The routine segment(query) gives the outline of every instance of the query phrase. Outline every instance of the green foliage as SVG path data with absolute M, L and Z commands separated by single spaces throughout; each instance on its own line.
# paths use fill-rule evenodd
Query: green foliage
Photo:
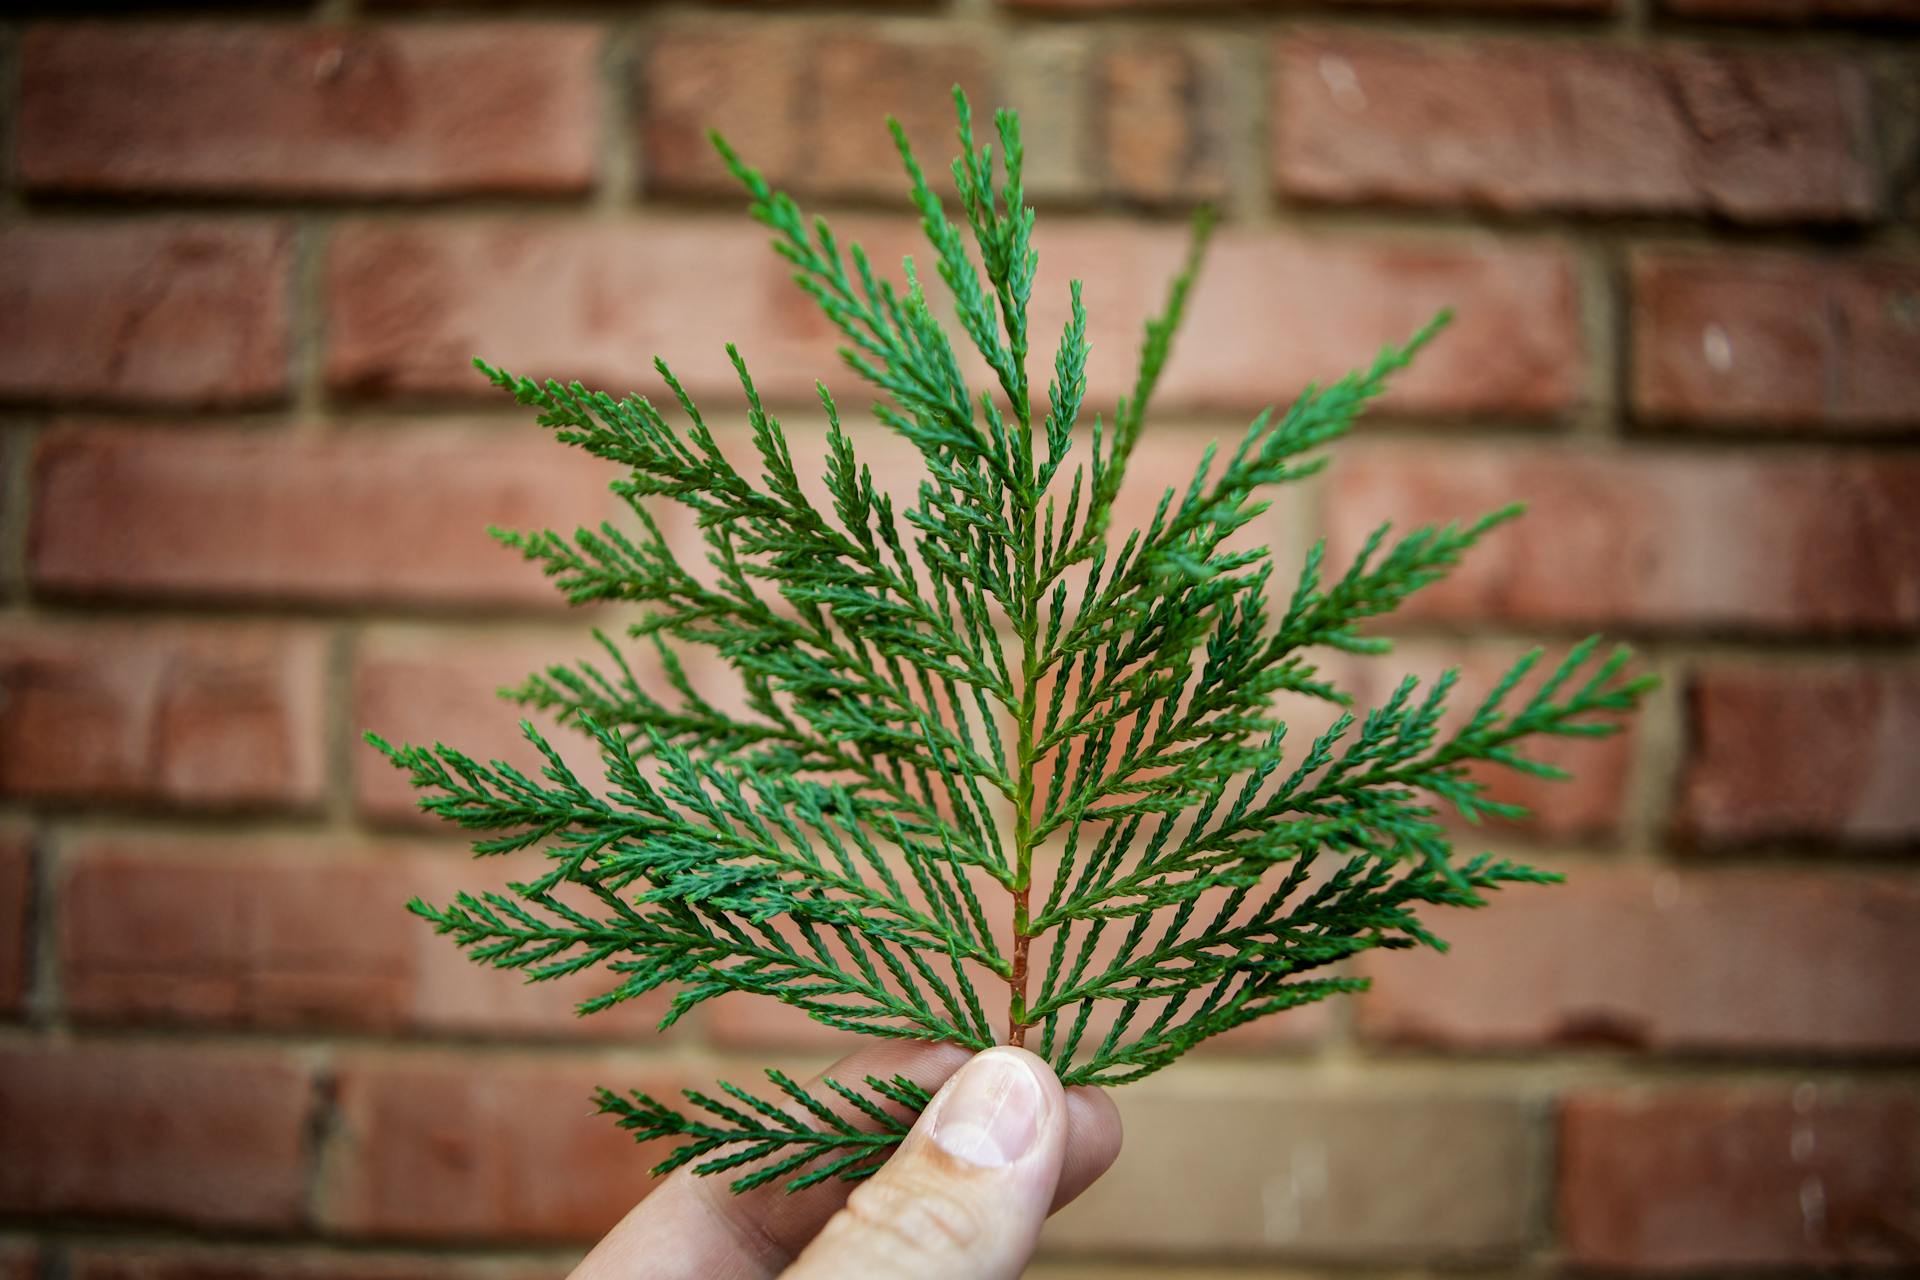
M 1454 861 L 1435 802 L 1474 819 L 1520 813 L 1487 797 L 1477 766 L 1558 774 L 1519 752 L 1526 738 L 1607 733 L 1651 684 L 1583 642 L 1522 698 L 1529 654 L 1456 729 L 1441 725 L 1454 672 L 1422 692 L 1410 678 L 1383 704 L 1299 744 L 1287 741 L 1282 700 L 1349 701 L 1312 663 L 1314 649 L 1384 652 L 1361 628 L 1443 574 L 1514 507 L 1467 525 L 1377 534 L 1338 572 L 1316 545 L 1285 598 L 1269 596 L 1270 557 L 1232 539 L 1265 509 L 1272 488 L 1318 470 L 1318 455 L 1433 335 L 1445 316 L 1369 366 L 1256 418 L 1224 461 L 1211 452 L 1183 487 L 1167 490 L 1145 529 L 1113 530 L 1110 520 L 1211 228 L 1203 217 L 1162 313 L 1148 323 L 1137 382 L 1110 419 L 1083 424 L 1088 344 L 1078 281 L 1043 401 L 1030 394 L 1028 314 L 1036 269 L 1017 118 L 997 115 L 998 150 L 976 144 L 966 98 L 959 96 L 958 222 L 893 129 L 938 273 L 994 388 L 975 391 L 909 260 L 902 290 L 714 139 L 797 281 L 845 336 L 845 364 L 880 393 L 872 414 L 915 447 L 926 470 L 912 503 L 898 505 L 863 465 L 824 384 L 827 508 L 804 493 L 787 439 L 733 348 L 755 468 L 739 468 L 665 362 L 656 362 L 679 421 L 649 402 L 480 368 L 560 439 L 610 462 L 633 521 L 574 532 L 499 532 L 579 604 L 616 601 L 642 606 L 626 637 L 660 666 L 659 688 L 643 687 L 621 642 L 598 635 L 605 659 L 542 672 L 509 694 L 591 738 L 605 777 L 584 780 L 529 723 L 522 728 L 547 762 L 537 777 L 448 748 L 378 745 L 425 792 L 422 807 L 478 834 L 478 854 L 543 853 L 544 873 L 497 892 L 412 908 L 480 961 L 539 980 L 595 969 L 610 980 L 583 1013 L 668 989 L 667 1025 L 720 994 L 757 993 L 859 1034 L 986 1047 L 1005 1035 L 1042 1053 L 1069 1084 L 1122 1084 L 1160 1069 L 1202 1040 L 1266 1015 L 1365 987 L 1328 967 L 1370 947 L 1444 946 L 1421 922 L 1421 907 L 1479 907 L 1489 889 L 1555 878 L 1504 860 Z M 865 1173 L 928 1098 L 908 1082 L 826 1083 L 818 1096 L 774 1072 L 775 1102 L 724 1085 L 725 1099 L 689 1092 L 696 1119 L 641 1095 L 600 1099 L 636 1137 L 681 1140 L 667 1167 L 745 1172 L 739 1189 L 792 1175 L 792 1186 Z M 740 679 L 739 708 L 716 706 L 683 672 L 688 647 L 712 649 Z M 706 556 L 692 565 L 653 515 L 663 501 L 690 512 Z

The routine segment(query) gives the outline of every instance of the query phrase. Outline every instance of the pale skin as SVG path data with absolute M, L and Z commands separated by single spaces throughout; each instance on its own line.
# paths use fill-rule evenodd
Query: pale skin
M 1045 1062 L 1023 1049 L 1003 1045 L 977 1055 L 959 1047 L 892 1042 L 860 1050 L 823 1073 L 847 1081 L 903 1074 L 938 1093 L 882 1170 L 860 1183 L 831 1182 L 792 1195 L 776 1184 L 735 1196 L 723 1177 L 696 1177 L 687 1167 L 676 1171 L 629 1213 L 572 1272 L 572 1280 L 823 1280 L 1003 1280 L 1023 1273 L 1047 1214 L 1074 1199 L 1112 1165 L 1122 1143 L 1119 1117 L 1106 1093 L 1092 1088 L 1063 1089 Z

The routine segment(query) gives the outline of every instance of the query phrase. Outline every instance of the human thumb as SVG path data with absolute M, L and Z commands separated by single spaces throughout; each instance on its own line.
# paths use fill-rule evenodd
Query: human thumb
M 999 1047 L 978 1054 L 948 1080 L 887 1164 L 860 1186 L 785 1274 L 791 1280 L 904 1278 L 908 1280 L 1000 1280 L 1019 1276 L 1031 1255 L 1059 1181 L 1068 1130 L 1065 1094 L 1044 1061 L 1021 1048 Z

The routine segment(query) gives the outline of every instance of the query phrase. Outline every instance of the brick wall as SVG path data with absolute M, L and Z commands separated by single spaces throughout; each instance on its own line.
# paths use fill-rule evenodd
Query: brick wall
M 1401 6 L 1033 0 L 787 6 L 406 4 L 110 7 L 111 21 L 3 20 L 6 172 L 0 243 L 0 1277 L 148 1280 L 549 1275 L 645 1191 L 644 1156 L 584 1109 L 596 1081 L 663 1087 L 766 1061 L 817 1062 L 838 1042 L 779 1010 L 727 1000 L 658 1040 L 647 1007 L 574 1022 L 567 997 L 472 968 L 398 909 L 512 870 L 471 866 L 355 737 L 362 726 L 513 756 L 512 713 L 488 692 L 581 645 L 585 626 L 481 527 L 581 523 L 604 509 L 604 479 L 485 393 L 467 358 L 630 388 L 664 352 L 723 419 L 731 338 L 807 440 L 813 375 L 860 399 L 700 140 L 708 123 L 891 260 L 912 238 L 878 116 L 893 109 L 928 153 L 941 154 L 947 84 L 1026 108 L 1041 238 L 1040 334 L 1057 325 L 1067 274 L 1083 275 L 1095 325 L 1094 395 L 1111 401 L 1199 197 L 1227 215 L 1141 469 L 1165 477 L 1269 400 L 1347 368 L 1451 302 L 1461 317 L 1316 487 L 1281 505 L 1264 532 L 1286 558 L 1318 527 L 1347 549 L 1377 520 L 1463 517 L 1520 496 L 1535 513 L 1395 623 L 1412 670 L 1461 663 L 1481 683 L 1531 635 L 1563 642 L 1596 625 L 1636 641 L 1670 685 L 1626 737 L 1566 754 L 1580 781 L 1527 792 L 1541 816 L 1491 840 L 1571 872 L 1572 883 L 1444 922 L 1455 956 L 1369 958 L 1378 993 L 1260 1028 L 1123 1094 L 1129 1148 L 1115 1174 L 1051 1228 L 1049 1276 L 1122 1276 L 1184 1258 L 1195 1276 L 1450 1270 L 1499 1275 L 1916 1266 L 1920 1241 L 1920 452 L 1920 6 L 1907 0 L 1426 0 Z

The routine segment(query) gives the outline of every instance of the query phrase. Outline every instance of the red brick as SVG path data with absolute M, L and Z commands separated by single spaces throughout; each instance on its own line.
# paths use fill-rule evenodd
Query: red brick
M 335 1234 L 390 1238 L 505 1240 L 593 1240 L 604 1233 L 650 1190 L 649 1169 L 666 1151 L 640 1146 L 590 1105 L 595 1086 L 644 1090 L 658 1097 L 674 1097 L 678 1078 L 613 1060 L 588 1061 L 466 1054 L 458 1057 L 366 1053 L 344 1058 L 338 1071 L 338 1129 L 323 1178 L 321 1220 Z
M 291 240 L 284 226 L 247 223 L 198 223 L 167 219 L 155 221 L 35 222 L 0 228 L 0 399 L 170 405 L 249 405 L 284 400 L 288 391 Z
M 1589 212 L 1711 215 L 1745 221 L 1864 220 L 1876 211 L 1876 181 L 1868 158 L 1873 130 L 1868 79 L 1860 63 L 1825 55 L 1774 56 L 1699 47 L 1653 50 L 1508 41 L 1412 42 L 1329 35 L 1283 40 L 1278 57 L 1273 156 L 1277 183 L 1287 195 L 1324 202 L 1379 201 L 1426 205 L 1468 204 L 1508 211 L 1559 209 Z
M 1900 1089 L 1844 1091 L 1806 1083 L 1792 1090 L 1695 1088 L 1582 1093 L 1566 1100 L 1561 1108 L 1558 1211 L 1568 1258 L 1576 1266 L 1643 1271 L 1897 1265 L 1912 1258 L 1901 1245 L 1920 1185 L 1920 1112 L 1911 1093 Z
M 596 387 L 663 393 L 649 361 L 664 354 L 690 388 L 738 404 L 740 394 L 723 346 L 736 340 L 761 386 L 771 393 L 809 394 L 812 377 L 830 375 L 836 364 L 830 327 L 788 280 L 785 265 L 767 248 L 764 232 L 749 222 L 653 218 L 628 226 L 536 220 L 349 224 L 336 233 L 327 268 L 328 382 L 336 391 L 355 396 L 455 396 L 504 401 L 468 363 L 476 353 L 526 376 L 578 378 Z
M 324 643 L 320 633 L 261 624 L 187 623 L 15 623 L 0 627 L 0 690 L 8 709 L 0 728 L 0 793 L 63 802 L 102 800 L 201 809 L 310 808 L 318 804 L 324 784 Z M 112 501 L 90 512 L 102 525 L 117 524 L 125 508 Z
M 370 634 L 361 641 L 354 666 L 354 730 L 372 731 L 392 742 L 428 745 L 442 741 L 484 761 L 502 759 L 535 774 L 545 761 L 521 733 L 520 720 L 529 718 L 590 785 L 604 776 L 597 747 L 576 729 L 556 726 L 551 716 L 498 697 L 500 688 L 518 685 L 549 666 L 591 659 L 602 672 L 613 671 L 604 653 L 584 629 L 556 635 L 449 635 L 438 631 L 393 629 Z M 370 747 L 353 751 L 356 804 L 361 814 L 379 823 L 452 830 L 417 807 L 422 794 L 382 755 Z M 644 687 L 657 696 L 671 697 L 648 647 L 629 642 L 622 647 Z
M 339 434 L 323 440 L 250 430 L 207 429 L 164 433 L 105 426 L 65 428 L 42 439 L 35 462 L 35 510 L 29 550 L 31 580 L 38 589 L 65 595 L 407 605 L 555 605 L 563 599 L 537 570 L 487 536 L 487 525 L 570 530 L 612 514 L 605 488 L 615 470 L 529 428 L 508 432 L 433 429 Z
M 1193 202 L 1225 194 L 1229 108 L 1223 99 L 1228 78 L 1220 48 L 1164 40 L 1131 42 L 1107 49 L 1100 63 L 1106 166 L 1112 190 L 1123 196 L 1149 202 Z
M 296 1058 L 278 1051 L 213 1049 L 201 1046 L 15 1043 L 0 1046 L 0 1131 L 6 1132 L 9 1158 L 0 1164 L 0 1207 L 9 1212 L 141 1218 L 191 1225 L 286 1229 L 301 1222 L 312 1079 Z
M 1632 258 L 1634 408 L 1642 417 L 1728 427 L 1810 425 L 1838 428 L 1904 428 L 1920 423 L 1920 261 L 1828 259 L 1757 253 L 1725 254 L 1643 252 Z
M 527 376 L 573 378 L 604 388 L 658 387 L 647 360 L 663 353 L 692 391 L 717 403 L 738 404 L 739 390 L 722 347 L 736 339 L 763 393 L 777 401 L 809 403 L 815 378 L 826 378 L 849 405 L 861 403 L 856 381 L 835 357 L 836 337 L 753 226 L 674 217 L 617 227 L 540 221 L 349 225 L 336 238 L 328 276 L 331 386 L 354 396 L 499 396 L 466 363 L 474 351 Z M 1387 404 L 1408 412 L 1544 415 L 1568 409 L 1581 395 L 1583 358 L 1571 258 L 1560 245 L 1436 239 L 1411 242 L 1221 233 L 1197 291 L 1157 403 L 1170 407 L 1252 411 L 1365 362 L 1385 343 L 1403 341 L 1445 305 L 1457 305 L 1462 318 L 1401 378 Z M 1084 279 L 1092 347 L 1089 413 L 1131 390 L 1144 319 L 1158 312 L 1186 248 L 1185 229 L 1055 218 L 1036 233 L 1041 272 L 1034 296 L 1032 377 L 1043 379 L 1066 316 L 1068 278 Z M 835 222 L 842 241 L 861 240 L 879 264 L 929 257 L 908 223 L 853 218 Z
M 1490 836 L 1516 829 L 1553 841 L 1572 841 L 1611 837 L 1618 832 L 1626 802 L 1634 753 L 1636 720 L 1628 716 L 1617 720 L 1623 731 L 1604 738 L 1558 737 L 1528 739 L 1518 746 L 1522 755 L 1571 771 L 1572 779 L 1545 779 L 1502 768 L 1478 769 L 1474 775 L 1488 786 L 1490 799 L 1528 807 L 1531 816 L 1513 823 L 1492 820 L 1478 827 L 1462 821 L 1454 823 L 1461 843 L 1477 847 Z M 1442 723 L 1444 734 L 1464 721 L 1525 650 L 1519 645 L 1485 643 L 1469 644 L 1397 643 L 1390 654 L 1378 657 L 1315 655 L 1325 675 L 1356 698 L 1356 714 L 1385 702 L 1405 675 L 1417 675 L 1426 690 L 1447 668 L 1458 667 L 1462 673 Z M 1322 702 L 1301 707 L 1306 721 L 1291 720 L 1290 739 L 1302 744 L 1331 724 L 1335 709 Z M 1551 648 L 1504 705 L 1515 711 L 1565 652 Z
M 120 1245 L 97 1243 L 72 1246 L 67 1274 L 78 1280 L 443 1280 L 539 1280 L 553 1275 L 553 1265 L 521 1260 L 411 1253 L 382 1254 L 356 1250 L 191 1244 Z
M 1564 411 L 1579 400 L 1585 374 L 1571 259 L 1557 243 L 1520 240 L 1499 246 L 1480 240 L 1299 236 L 1229 230 L 1217 235 L 1156 398 L 1156 407 L 1248 412 L 1292 398 L 1308 381 L 1328 382 L 1369 361 L 1384 344 L 1403 342 L 1445 306 L 1457 307 L 1458 321 L 1398 378 L 1384 405 L 1406 413 L 1537 415 Z M 1035 237 L 1041 261 L 1032 322 L 1037 380 L 1066 319 L 1067 279 L 1084 279 L 1091 346 L 1089 411 L 1132 391 L 1143 323 L 1158 311 L 1187 246 L 1184 228 L 1054 220 L 1041 225 Z
M 1732 1053 L 1910 1054 L 1920 1049 L 1920 1001 L 1907 977 L 1920 965 L 1920 884 L 1884 877 L 1776 871 L 1703 872 L 1573 866 L 1566 885 L 1503 891 L 1490 911 L 1432 913 L 1428 923 L 1453 945 L 1450 953 L 1371 953 L 1360 963 L 1375 989 L 1356 1004 L 1365 1035 L 1379 1041 L 1475 1048 L 1530 1048 L 1551 1045 L 1606 1045 L 1663 1051 Z
M 993 140 L 988 60 L 973 42 L 948 35 L 884 29 L 860 33 L 781 23 L 754 23 L 667 30 L 648 42 L 640 64 L 639 127 L 643 184 L 660 192 L 734 195 L 739 189 L 708 142 L 707 130 L 717 128 L 742 157 L 775 184 L 800 194 L 905 199 L 907 179 L 884 120 L 890 115 L 900 120 L 926 173 L 940 182 L 958 148 L 951 89 L 962 83 L 973 100 L 980 143 Z
M 1660 9 L 1676 16 L 1709 20 L 1791 23 L 1814 21 L 1912 22 L 1920 19 L 1920 5 L 1911 0 L 1661 0 Z
M 34 851 L 31 842 L 21 833 L 0 834 L 0 1017 L 16 1014 L 25 1008 L 30 986 L 34 941 Z
M 618 979 L 603 972 L 528 985 L 520 975 L 478 965 L 404 908 L 411 897 L 445 906 L 457 891 L 504 890 L 507 880 L 527 878 L 525 863 L 476 862 L 456 850 L 421 846 L 363 846 L 317 839 L 187 840 L 152 838 L 90 840 L 67 857 L 60 900 L 61 986 L 74 1017 L 84 1022 L 572 1037 L 644 1037 L 666 1008 L 663 994 L 581 1020 L 574 1004 L 613 987 Z
M 1913 785 L 1911 762 L 1920 756 L 1920 674 L 1910 669 L 1800 663 L 1766 665 L 1722 663 L 1707 666 L 1693 681 L 1689 691 L 1688 757 L 1680 791 L 1679 829 L 1695 844 L 1716 848 L 1770 841 L 1910 845 L 1920 840 L 1920 796 Z
M 29 188 L 60 191 L 342 195 L 584 191 L 593 181 L 598 128 L 598 31 L 584 24 L 486 23 L 317 29 L 287 25 L 197 24 L 43 26 L 29 30 L 22 44 L 17 165 Z
M 1516 1253 L 1528 1244 L 1533 1228 L 1529 1197 L 1515 1190 L 1541 1185 L 1546 1176 L 1542 1127 L 1524 1099 L 1469 1093 L 1404 1094 L 1338 1090 L 1303 1078 L 1212 1070 L 1185 1062 L 1179 1068 L 1115 1093 L 1126 1131 L 1127 1152 L 1109 1173 L 1050 1222 L 1045 1239 L 1053 1250 L 1190 1262 L 1194 1254 L 1281 1258 L 1332 1264 L 1488 1259 Z
M 0 1245 L 0 1278 L 7 1280 L 39 1280 L 44 1275 L 42 1254 L 38 1244 L 31 1241 L 12 1241 Z
M 1417 595 L 1398 616 L 1448 620 L 1491 619 L 1548 625 L 1726 629 L 1770 634 L 1909 633 L 1920 623 L 1920 530 L 1908 516 L 1920 499 L 1920 468 L 1892 457 L 1781 453 L 1718 455 L 1662 450 L 1592 453 L 1556 452 L 1535 448 L 1384 444 L 1350 446 L 1335 463 L 1328 499 L 1331 562 L 1344 566 L 1369 530 L 1390 519 L 1398 528 L 1473 518 L 1518 498 L 1531 504 L 1529 517 L 1488 537 L 1449 580 Z

